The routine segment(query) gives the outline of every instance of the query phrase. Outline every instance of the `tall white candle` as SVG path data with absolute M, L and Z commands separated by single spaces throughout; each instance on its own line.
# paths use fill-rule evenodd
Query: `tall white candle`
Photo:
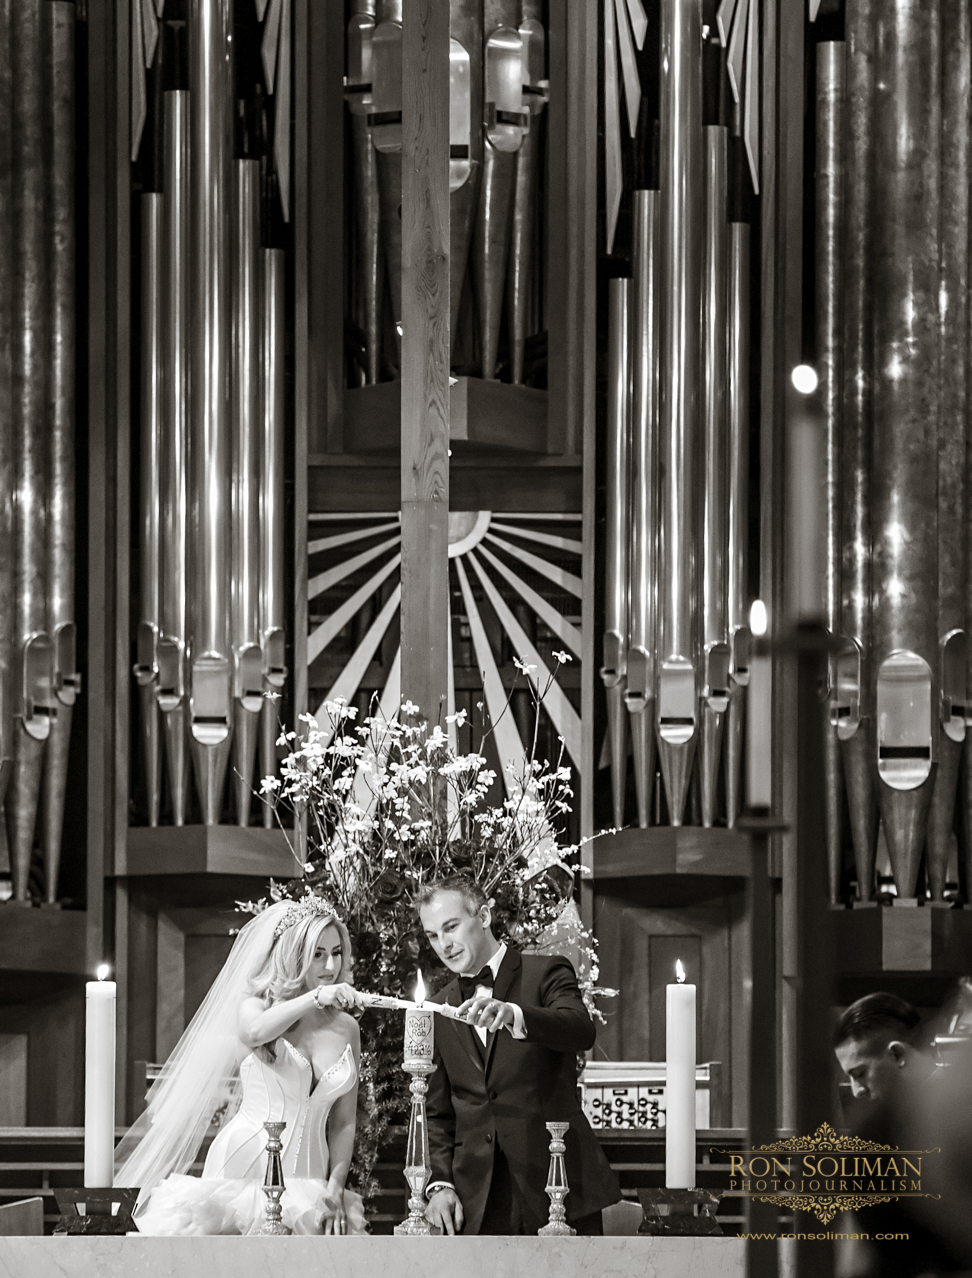
M 109 969 L 99 968 L 99 980 L 86 983 L 85 1095 L 84 1183 L 86 1187 L 111 1187 L 113 1182 L 115 1107 L 116 987 L 114 982 L 103 979 Z
M 757 654 L 756 645 L 767 632 L 768 624 L 765 606 L 759 599 L 752 604 L 750 616 L 750 628 L 755 641 L 750 663 L 750 678 L 747 696 L 748 702 L 746 791 L 747 805 L 752 808 L 770 808 L 772 803 L 772 659 L 768 653 Z
M 696 1138 L 696 985 L 684 983 L 684 970 L 680 961 L 677 965 L 679 981 L 667 985 L 666 1019 L 666 1188 L 693 1188 L 695 1184 Z

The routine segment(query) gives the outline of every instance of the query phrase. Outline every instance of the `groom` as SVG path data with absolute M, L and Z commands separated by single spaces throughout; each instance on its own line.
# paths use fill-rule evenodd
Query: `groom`
M 549 1160 L 547 1121 L 569 1121 L 565 1159 L 570 1191 L 566 1201 L 568 1222 L 581 1234 L 601 1234 L 601 1209 L 621 1199 L 619 1184 L 580 1107 L 576 1082 L 576 1055 L 593 1047 L 596 1030 L 582 999 L 571 963 L 566 958 L 526 955 L 497 941 L 492 930 L 490 909 L 481 887 L 470 878 L 454 875 L 423 888 L 414 901 L 425 932 L 435 953 L 458 977 L 433 997 L 463 1010 L 471 1024 L 436 1018 L 436 1072 L 429 1077 L 427 1108 L 432 1171 L 427 1218 L 449 1234 L 535 1234 L 547 1221 L 549 1204 L 545 1191 Z

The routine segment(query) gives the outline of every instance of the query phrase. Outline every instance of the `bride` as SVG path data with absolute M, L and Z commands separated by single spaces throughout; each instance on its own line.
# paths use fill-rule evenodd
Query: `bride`
M 141 1187 L 136 1223 L 143 1234 L 257 1234 L 263 1224 L 266 1200 L 260 1188 L 267 1163 L 265 1121 L 285 1122 L 282 1159 L 286 1189 L 281 1201 L 284 1224 L 295 1233 L 360 1234 L 367 1232 L 361 1197 L 345 1188 L 354 1142 L 360 1030 L 349 1010 L 363 1005 L 349 981 L 352 960 L 347 929 L 323 899 L 309 894 L 300 901 L 280 901 L 242 927 L 224 967 L 147 1096 L 147 1108 L 116 1150 L 115 1185 Z M 186 1174 L 218 1115 L 229 1117 L 211 1143 L 200 1178 Z

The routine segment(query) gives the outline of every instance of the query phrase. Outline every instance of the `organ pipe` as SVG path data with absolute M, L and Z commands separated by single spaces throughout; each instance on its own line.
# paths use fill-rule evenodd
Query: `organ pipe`
M 841 489 L 841 648 L 837 660 L 833 700 L 841 751 L 856 872 L 858 904 L 868 904 L 873 898 L 878 820 L 874 762 L 877 750 L 872 681 L 871 640 L 872 578 L 871 567 L 871 443 L 873 367 L 872 195 L 873 187 L 875 79 L 874 48 L 874 0 L 855 0 L 846 11 L 845 202 L 843 225 L 843 383 Z
M 15 418 L 13 408 L 13 315 L 11 305 L 14 272 L 13 217 L 13 195 L 11 166 L 12 136 L 12 52 L 9 38 L 0 39 L 0 390 L 0 597 L 9 601 L 14 598 L 14 516 L 13 507 L 16 479 L 14 447 Z M 0 609 L 0 805 L 4 800 L 12 768 L 15 727 L 15 610 L 9 606 Z M 0 0 L 0 28 L 7 38 L 10 32 L 10 0 Z M 9 873 L 5 855 L 0 855 L 0 868 Z
M 275 700 L 286 681 L 284 624 L 286 612 L 284 570 L 285 518 L 284 506 L 285 418 L 285 256 L 282 249 L 261 251 L 263 286 L 262 336 L 261 419 L 263 428 L 260 497 L 260 572 L 259 619 L 264 668 L 264 691 L 270 695 L 264 699 L 261 718 L 260 759 L 261 777 L 275 773 L 276 740 L 279 730 L 279 717 Z M 263 805 L 263 825 L 269 829 L 273 823 L 273 808 Z
M 159 667 L 161 538 L 160 531 L 161 456 L 164 372 L 163 256 L 163 195 L 151 192 L 141 198 L 141 300 L 140 467 L 139 500 L 140 528 L 140 618 L 137 631 L 135 676 L 138 687 L 143 764 L 149 826 L 158 826 L 161 800 L 161 727 L 157 696 Z
M 702 279 L 702 358 L 703 434 L 702 613 L 703 666 L 701 705 L 702 731 L 699 739 L 702 825 L 712 828 L 716 817 L 724 716 L 729 700 L 729 652 L 727 619 L 728 471 L 728 445 L 726 406 L 727 252 L 727 130 L 714 125 L 705 129 L 705 213 Z
M 631 306 L 631 280 L 611 279 L 609 286 L 608 375 L 608 441 L 606 487 L 605 622 L 601 676 L 606 690 L 614 825 L 619 829 L 624 823 L 624 806 L 628 748 L 625 706 L 625 662 L 628 644 L 629 455 L 631 368 L 630 362 Z
M 750 404 L 750 229 L 747 223 L 729 224 L 727 330 L 728 334 L 727 405 L 729 440 L 729 529 L 727 565 L 727 615 L 729 639 L 731 693 L 727 712 L 724 743 L 727 825 L 734 829 L 741 809 L 743 757 L 742 751 L 751 644 L 747 599 L 749 516 L 748 503 Z
M 191 506 L 192 552 L 190 660 L 190 720 L 193 758 L 204 824 L 218 823 L 229 752 L 231 727 L 231 662 L 229 636 L 230 504 L 231 436 L 229 402 L 231 314 L 230 252 L 232 52 L 230 0 L 190 0 L 191 255 Z
M 188 625 L 188 492 L 189 366 L 189 94 L 183 90 L 165 93 L 164 111 L 163 286 L 164 356 L 163 420 L 160 463 L 162 494 L 161 526 L 162 532 L 158 698 L 162 712 L 173 823 L 179 827 L 186 822 L 188 796 L 188 720 L 187 679 Z
M 356 262 L 356 317 L 363 335 L 365 351 L 365 384 L 378 382 L 380 370 L 383 258 L 380 229 L 377 159 L 368 118 L 373 109 L 372 84 L 372 44 L 375 26 L 375 0 L 355 0 L 348 26 L 348 102 L 351 119 L 351 127 L 357 247 Z
M 966 580 L 967 571 L 966 520 L 967 375 L 969 330 L 967 311 L 970 153 L 969 119 L 972 43 L 968 5 L 946 3 L 941 6 L 942 89 L 939 322 L 940 326 L 940 410 L 938 448 L 938 626 L 940 668 L 938 760 L 926 839 L 927 877 L 933 903 L 943 905 L 960 766 L 966 732 L 967 695 Z
M 253 774 L 262 704 L 264 663 L 259 630 L 260 553 L 259 512 L 262 433 L 260 429 L 260 363 L 262 328 L 260 321 L 260 165 L 256 160 L 237 160 L 235 167 L 235 242 L 233 246 L 233 459 L 232 562 L 231 567 L 234 731 L 233 736 L 233 784 L 237 822 L 243 827 L 249 824 Z
M 484 145 L 483 131 L 480 126 L 483 98 L 483 37 L 482 6 L 479 0 L 452 0 L 450 8 L 450 323 L 451 343 L 455 343 L 464 281 L 480 193 Z
M 826 626 L 832 635 L 838 635 L 840 624 L 840 460 L 842 380 L 842 225 L 844 169 L 844 143 L 845 51 L 843 42 L 828 42 L 817 45 L 816 122 L 816 194 L 815 209 L 817 256 L 816 283 L 816 341 L 820 399 L 826 436 L 824 477 L 826 513 L 825 535 L 824 596 Z M 824 735 L 824 750 L 828 881 L 831 903 L 839 901 L 842 859 L 842 782 L 836 724 L 827 724 Z
M 872 486 L 874 605 L 872 621 L 880 809 L 899 898 L 914 898 L 938 747 L 938 537 L 934 512 L 937 506 L 939 413 L 938 395 L 939 351 L 938 297 L 941 144 L 939 9 L 938 0 L 891 0 L 876 11 L 875 198 L 874 258 L 881 266 L 874 274 L 874 388 Z
M 523 0 L 520 28 L 523 63 L 524 107 L 528 114 L 528 124 L 517 153 L 507 293 L 507 308 L 511 353 L 511 379 L 514 384 L 523 383 L 525 342 L 528 334 L 528 310 L 534 265 L 539 169 L 542 146 L 542 125 L 545 100 L 543 85 L 545 74 L 545 33 L 542 23 L 542 5 L 536 0 Z
M 528 119 L 523 110 L 522 43 L 519 27 L 519 0 L 483 0 L 484 63 L 484 155 L 478 208 L 472 243 L 472 275 L 477 305 L 483 377 L 494 379 L 507 269 L 517 155 Z
M 14 260 L 12 299 L 14 324 L 13 365 L 15 517 L 14 544 L 14 609 L 18 649 L 18 725 L 14 733 L 13 770 L 6 802 L 14 900 L 26 901 L 45 747 L 56 712 L 53 645 L 47 630 L 46 375 L 50 333 L 50 281 L 45 229 L 44 87 L 41 0 L 19 0 L 11 9 L 11 55 L 13 64 L 12 157 Z
M 657 579 L 658 463 L 657 449 L 658 283 L 658 232 L 659 192 L 640 190 L 634 193 L 633 273 L 631 342 L 632 388 L 630 472 L 630 538 L 629 645 L 627 653 L 625 699 L 629 715 L 639 827 L 648 827 L 655 770 L 655 651 L 658 586 Z
M 74 617 L 75 515 L 74 412 L 75 390 L 75 309 L 74 164 L 75 142 L 74 95 L 74 4 L 55 0 L 42 11 L 47 117 L 45 122 L 49 137 L 46 234 L 50 283 L 50 348 L 48 360 L 48 421 L 47 628 L 53 642 L 53 683 L 57 711 L 46 748 L 41 811 L 41 835 L 46 903 L 56 904 L 73 708 L 80 686 L 76 655 L 76 627 Z
M 377 153 L 376 160 L 380 222 L 392 312 L 392 321 L 399 338 L 401 330 L 402 229 L 400 211 L 402 198 L 401 150 L 402 78 L 402 0 L 377 0 L 376 13 L 377 22 L 372 40 L 372 99 L 374 124 L 371 137 Z
M 695 600 L 696 474 L 699 421 L 701 268 L 700 264 L 702 164 L 701 93 L 701 0 L 663 0 L 661 11 L 661 141 L 659 430 L 662 552 L 660 575 L 658 692 L 657 699 L 658 749 L 672 825 L 681 825 L 696 746 L 698 633 Z

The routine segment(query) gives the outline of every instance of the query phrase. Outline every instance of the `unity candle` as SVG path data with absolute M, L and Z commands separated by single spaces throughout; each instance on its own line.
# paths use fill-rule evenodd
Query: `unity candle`
M 696 1155 L 696 985 L 685 983 L 685 972 L 680 959 L 676 965 L 677 983 L 667 985 L 666 1020 L 666 1173 L 665 1184 L 667 1188 L 694 1188 Z
M 419 969 L 415 992 L 415 1006 L 407 1009 L 405 1016 L 404 1049 L 404 1067 L 406 1071 L 413 1072 L 430 1069 L 433 1061 L 434 1045 L 434 1017 L 431 1009 L 424 1006 L 426 992 L 421 972 Z
M 113 1186 L 115 1106 L 116 984 L 105 979 L 110 969 L 103 963 L 98 969 L 98 980 L 86 983 L 85 1085 L 84 1168 L 84 1186 L 91 1188 Z

